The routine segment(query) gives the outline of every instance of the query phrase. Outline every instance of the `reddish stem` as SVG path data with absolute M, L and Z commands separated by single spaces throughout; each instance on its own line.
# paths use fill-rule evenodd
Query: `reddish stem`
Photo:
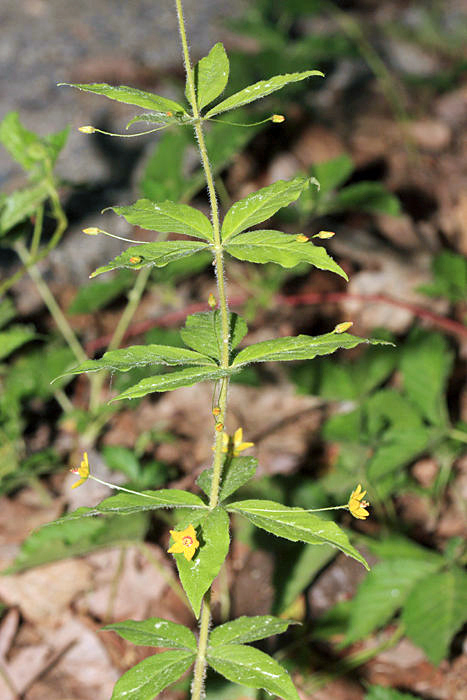
M 382 303 L 410 311 L 414 316 L 427 321 L 446 332 L 460 337 L 467 338 L 467 326 L 435 313 L 421 306 L 379 294 L 374 295 L 348 294 L 344 292 L 311 292 L 289 296 L 275 295 L 273 300 L 276 305 L 300 306 L 342 302 L 347 301 L 361 301 L 367 304 L 376 303 Z M 170 312 L 157 318 L 150 319 L 132 324 L 128 329 L 124 337 L 126 339 L 142 334 L 154 327 L 169 327 L 181 322 L 190 314 L 209 310 L 208 303 L 198 302 L 187 306 L 182 310 Z M 111 334 L 94 339 L 86 344 L 86 351 L 90 357 L 99 349 L 107 347 L 111 339 Z M 230 307 L 241 307 L 247 300 L 246 296 L 230 298 Z

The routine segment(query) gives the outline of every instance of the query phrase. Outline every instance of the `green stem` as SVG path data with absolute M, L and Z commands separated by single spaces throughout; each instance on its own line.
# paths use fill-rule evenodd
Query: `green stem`
M 43 278 L 38 268 L 35 264 L 31 264 L 31 258 L 24 244 L 19 240 L 15 245 L 15 249 L 24 265 L 28 270 L 30 276 L 36 286 L 56 325 L 61 333 L 78 361 L 83 362 L 88 359 L 74 332 Z
M 206 655 L 208 643 L 210 621 L 211 619 L 210 594 L 210 589 L 205 595 L 203 601 L 203 607 L 201 616 L 197 655 L 195 663 L 193 680 L 191 690 L 191 694 L 192 700 L 200 700 L 203 696 L 205 671 L 206 667 Z
M 119 347 L 138 306 L 151 273 L 151 267 L 149 266 L 142 269 L 137 276 L 135 284 L 128 294 L 128 302 L 119 320 L 110 342 L 108 346 L 107 351 L 115 350 Z M 90 411 L 93 412 L 97 409 L 103 384 L 107 376 L 108 372 L 100 372 L 91 387 L 90 402 Z
M 43 227 L 44 207 L 42 204 L 38 209 L 36 213 L 34 225 L 33 235 L 30 250 L 30 255 L 34 258 L 37 254 L 39 247 Z
M 449 432 L 449 437 L 453 438 L 452 439 L 467 443 L 467 432 L 461 430 L 455 429 L 451 429 Z
M 221 350 L 221 367 L 227 369 L 229 365 L 229 341 L 230 337 L 228 307 L 226 291 L 222 242 L 221 237 L 219 210 L 213 174 L 209 160 L 202 125 L 202 120 L 198 109 L 194 81 L 187 40 L 181 0 L 175 0 L 185 68 L 187 79 L 188 97 L 193 111 L 195 135 L 197 139 L 201 161 L 205 176 L 210 201 L 214 243 L 213 247 L 218 291 L 218 303 L 221 320 L 222 341 Z M 218 404 L 220 411 L 216 426 L 221 425 L 221 431 L 215 431 L 215 439 L 213 469 L 209 506 L 212 510 L 218 505 L 223 457 L 223 440 L 222 427 L 225 423 L 229 377 L 224 377 L 221 381 L 221 385 Z M 194 678 L 192 686 L 192 700 L 201 700 L 206 666 L 206 655 L 211 615 L 210 590 L 204 596 L 200 625 L 200 630 L 197 654 L 194 671 Z

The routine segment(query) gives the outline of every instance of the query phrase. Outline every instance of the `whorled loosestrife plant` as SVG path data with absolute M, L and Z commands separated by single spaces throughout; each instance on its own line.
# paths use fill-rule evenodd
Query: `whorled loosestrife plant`
M 235 203 L 221 220 L 214 181 L 204 137 L 204 123 L 221 114 L 268 95 L 290 83 L 323 74 L 315 70 L 276 76 L 245 88 L 202 113 L 225 89 L 229 75 L 229 60 L 220 42 L 193 68 L 190 61 L 181 1 L 175 0 L 186 74 L 186 95 L 188 107 L 161 96 L 125 86 L 113 87 L 106 84 L 72 85 L 77 88 L 149 110 L 131 120 L 157 124 L 151 132 L 171 126 L 194 129 L 210 198 L 211 220 L 194 207 L 171 201 L 157 202 L 142 198 L 130 206 L 111 207 L 131 224 L 159 232 L 184 234 L 188 239 L 155 241 L 130 247 L 110 263 L 96 270 L 92 276 L 118 268 L 163 267 L 173 260 L 210 250 L 217 279 L 217 301 L 212 294 L 209 300 L 211 311 L 189 316 L 181 333 L 186 348 L 157 345 L 137 346 L 106 352 L 101 359 L 84 362 L 72 372 L 125 371 L 144 365 L 163 365 L 176 367 L 173 371 L 144 379 L 119 395 L 117 399 L 142 397 L 152 392 L 168 391 L 206 381 L 214 381 L 213 414 L 214 433 L 213 464 L 200 475 L 197 482 L 205 497 L 177 489 L 137 492 L 118 487 L 120 493 L 101 502 L 96 508 L 85 508 L 65 516 L 62 521 L 104 514 L 126 514 L 161 508 L 176 508 L 177 526 L 171 531 L 172 543 L 169 552 L 173 553 L 183 587 L 199 624 L 198 638 L 185 626 L 157 618 L 140 621 L 127 620 L 107 626 L 135 644 L 171 649 L 148 657 L 125 673 L 114 687 L 113 699 L 150 700 L 194 665 L 191 698 L 195 700 L 202 698 L 207 665 L 231 681 L 267 691 L 288 700 L 298 700 L 298 694 L 287 672 L 272 657 L 246 644 L 287 630 L 290 621 L 271 616 L 242 617 L 211 629 L 211 587 L 229 551 L 229 514 L 241 514 L 259 528 L 289 540 L 335 547 L 368 567 L 364 559 L 337 523 L 321 519 L 310 510 L 288 507 L 269 500 L 228 501 L 229 497 L 255 474 L 257 460 L 239 454 L 253 444 L 244 442 L 241 427 L 231 438 L 224 432 L 230 376 L 252 362 L 306 360 L 368 341 L 346 333 L 351 323 L 340 324 L 330 333 L 316 337 L 302 335 L 265 341 L 234 351 L 248 330 L 243 319 L 228 310 L 224 265 L 225 252 L 238 259 L 256 263 L 274 262 L 288 268 L 304 262 L 347 277 L 322 246 L 317 248 L 303 233 L 293 236 L 279 231 L 250 229 L 270 217 L 297 199 L 305 188 L 319 184 L 302 175 L 267 186 Z M 362 520 L 369 514 L 360 484 L 343 507 Z M 91 476 L 86 453 L 80 466 L 78 486 Z M 86 229 L 89 234 L 106 233 L 99 228 Z M 87 134 L 98 130 L 88 126 L 80 129 Z M 270 120 L 280 122 L 284 118 L 275 114 Z M 316 235 L 329 238 L 329 231 Z

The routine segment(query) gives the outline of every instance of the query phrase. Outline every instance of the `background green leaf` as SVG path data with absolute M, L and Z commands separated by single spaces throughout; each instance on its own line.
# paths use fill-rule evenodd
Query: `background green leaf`
M 448 653 L 450 643 L 453 635 L 467 621 L 467 574 L 462 570 L 456 567 L 446 571 L 428 576 L 421 580 L 411 593 L 406 602 L 402 615 L 402 621 L 405 625 L 406 634 L 412 641 L 423 649 L 431 662 L 438 665 Z
M 9 327 L 8 329 L 0 332 L 0 360 L 4 359 L 18 348 L 34 338 L 36 335 L 35 329 L 31 326 L 17 324 Z
M 350 606 L 351 613 L 344 644 L 350 644 L 365 637 L 388 622 L 398 609 L 402 607 L 410 593 L 425 576 L 436 571 L 439 565 L 432 561 L 404 559 L 392 559 L 378 563 L 374 566 L 360 585 L 356 595 L 352 600 Z
M 117 546 L 136 541 L 140 541 L 144 538 L 148 525 L 148 519 L 146 513 L 136 513 L 126 518 L 115 516 L 104 518 L 62 519 L 42 527 L 35 531 L 22 543 L 21 548 L 14 562 L 4 573 L 13 574 L 56 561 L 86 554 L 100 548 Z
M 14 191 L 11 195 L 7 196 L 3 203 L 0 204 L 0 237 L 9 231 L 15 226 L 34 214 L 38 208 L 49 196 L 49 186 L 44 180 L 36 185 Z

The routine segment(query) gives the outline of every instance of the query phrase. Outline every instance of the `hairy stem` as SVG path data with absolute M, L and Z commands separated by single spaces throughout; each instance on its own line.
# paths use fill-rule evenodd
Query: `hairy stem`
M 205 175 L 211 208 L 211 220 L 213 228 L 213 249 L 218 291 L 218 305 L 220 314 L 222 335 L 221 346 L 221 367 L 227 369 L 229 365 L 229 319 L 225 280 L 223 252 L 221 237 L 219 210 L 213 174 L 209 160 L 196 95 L 193 71 L 190 60 L 181 0 L 175 0 L 184 61 L 187 78 L 188 96 L 193 112 L 195 133 L 198 143 L 201 162 Z M 211 509 L 218 505 L 223 456 L 223 428 L 226 414 L 229 379 L 225 376 L 221 381 L 218 405 L 220 410 L 216 426 L 222 428 L 215 431 L 214 462 L 209 505 Z M 192 691 L 192 700 L 201 700 L 204 691 L 203 687 L 206 664 L 206 655 L 211 615 L 210 600 L 210 590 L 204 596 L 200 625 L 200 630 Z

